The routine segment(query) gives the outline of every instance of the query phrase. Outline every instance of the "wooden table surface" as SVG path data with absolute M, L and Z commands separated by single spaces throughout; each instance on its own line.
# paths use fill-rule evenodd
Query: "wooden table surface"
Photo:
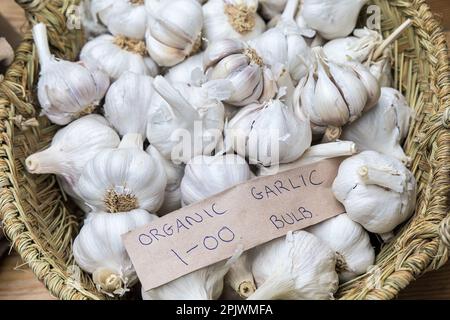
M 44 287 L 34 276 L 30 269 L 23 263 L 18 255 L 13 252 L 7 257 L 0 261 L 0 300 L 7 299 L 33 299 L 40 300 L 53 299 Z M 400 295 L 399 299 L 450 299 L 450 263 L 439 271 L 437 271 L 427 274 L 412 284 Z M 12 0 L 1 0 L 0 7 L 0 13 L 9 20 L 11 24 L 19 34 L 24 24 L 23 12 L 18 8 Z M 446 30 L 448 40 L 450 41 L 450 0 L 428 0 L 428 2 L 439 17 Z M 0 29 L 0 32 L 4 30 Z

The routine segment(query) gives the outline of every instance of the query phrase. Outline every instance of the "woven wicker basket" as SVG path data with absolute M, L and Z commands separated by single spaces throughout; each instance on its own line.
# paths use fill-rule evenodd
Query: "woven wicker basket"
M 389 33 L 409 17 L 415 23 L 394 46 L 396 86 L 403 92 L 417 113 L 406 144 L 407 153 L 413 158 L 412 169 L 418 181 L 419 189 L 416 213 L 410 221 L 398 230 L 395 240 L 385 246 L 377 256 L 377 264 L 370 273 L 342 286 L 337 296 L 343 299 L 392 299 L 413 280 L 427 271 L 439 268 L 447 261 L 450 243 L 449 191 L 450 187 L 450 74 L 445 37 L 424 0 L 376 0 L 372 3 L 381 6 L 383 31 Z M 80 219 L 70 207 L 54 176 L 31 176 L 24 169 L 24 159 L 32 153 L 47 146 L 58 128 L 43 118 L 39 118 L 40 127 L 34 127 L 32 119 L 39 114 L 34 90 L 38 72 L 38 61 L 29 31 L 16 54 L 15 61 L 0 84 L 0 218 L 3 218 L 5 232 L 23 259 L 54 296 L 63 299 L 101 299 L 106 298 L 96 290 L 89 276 L 76 271 L 71 254 L 72 240 L 78 231 Z M 83 43 L 81 31 L 68 31 L 66 17 L 79 0 L 16 0 L 25 10 L 31 23 L 42 22 L 47 24 L 53 52 L 60 57 L 74 60 Z

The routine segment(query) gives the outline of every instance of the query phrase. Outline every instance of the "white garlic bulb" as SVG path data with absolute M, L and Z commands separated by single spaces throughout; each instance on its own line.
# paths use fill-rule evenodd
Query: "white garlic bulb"
M 85 34 L 87 39 L 92 39 L 90 38 L 109 32 L 106 26 L 98 20 L 98 18 L 94 16 L 91 11 L 91 5 L 93 0 L 85 0 L 80 2 L 80 7 L 81 20 Z
M 203 31 L 206 38 L 209 42 L 213 42 L 225 39 L 230 39 L 249 40 L 254 38 L 263 32 L 266 28 L 265 21 L 257 14 L 258 4 L 258 0 L 210 0 L 203 6 L 204 26 Z
M 406 155 L 401 145 L 408 135 L 410 123 L 413 115 L 413 111 L 409 106 L 404 96 L 397 90 L 390 88 L 381 88 L 381 96 L 377 105 L 366 113 L 358 120 L 344 128 L 341 138 L 347 140 L 355 142 L 360 151 L 372 150 L 394 157 L 406 164 L 411 160 Z
M 152 83 L 154 78 L 147 76 L 133 73 L 127 71 L 119 77 L 117 81 L 112 84 L 106 96 L 104 107 L 104 113 L 106 118 L 121 136 L 131 133 L 141 134 L 145 138 L 147 126 L 147 116 L 150 108 L 153 91 Z
M 114 35 L 121 35 L 135 39 L 140 40 L 144 39 L 147 23 L 148 15 L 144 4 L 144 0 L 93 0 L 90 7 L 91 13 L 94 19 L 99 19 L 103 24 L 107 26 L 110 32 Z
M 287 5 L 279 22 L 275 27 L 270 29 L 255 39 L 249 42 L 250 46 L 255 49 L 259 56 L 263 59 L 264 63 L 272 68 L 272 72 L 280 64 L 286 66 L 290 73 L 292 78 L 296 83 L 307 74 L 311 61 L 311 52 L 310 48 L 303 37 L 304 33 L 296 24 L 294 20 L 294 15 L 297 9 L 299 0 L 288 0 Z
M 65 125 L 78 118 L 95 110 L 95 109 L 104 96 L 110 84 L 108 76 L 93 65 L 88 63 L 84 64 L 56 59 L 50 52 L 47 34 L 46 24 L 40 23 L 33 27 L 32 31 L 41 66 L 40 75 L 38 85 L 38 98 L 42 109 L 42 113 L 48 117 L 53 123 L 60 125 Z
M 114 213 L 119 212 L 126 212 L 135 209 L 144 209 L 155 213 L 162 205 L 167 182 L 167 178 L 161 163 L 153 158 L 143 150 L 143 140 L 141 134 L 128 134 L 123 137 L 118 149 L 108 150 L 100 152 L 90 161 L 86 165 L 78 182 L 77 189 L 78 194 L 84 199 L 86 203 L 97 210 Z
M 263 104 L 256 104 L 250 105 L 240 110 L 238 114 L 230 121 L 225 131 L 225 137 L 226 147 L 232 149 L 243 157 L 248 157 L 251 164 L 259 164 L 264 166 L 268 166 L 292 162 L 298 159 L 311 145 L 312 139 L 311 128 L 308 119 L 295 116 L 291 108 L 277 99 Z
M 107 73 L 112 80 L 117 80 L 121 75 L 127 71 L 150 76 L 156 76 L 158 73 L 158 67 L 152 59 L 148 56 L 146 47 L 143 41 L 129 39 L 123 36 L 113 36 L 108 34 L 104 34 L 91 40 L 85 44 L 80 54 L 80 58 L 85 63 L 98 66 L 102 70 Z
M 397 226 L 405 221 L 413 214 L 416 198 L 416 182 L 412 173 L 397 159 L 371 151 L 365 151 L 344 161 L 340 166 L 338 175 L 334 182 L 332 189 L 336 197 L 344 206 L 349 217 L 354 221 L 360 224 L 371 233 L 386 234 L 392 232 Z
M 197 93 L 193 88 L 185 90 L 193 95 L 186 98 L 172 85 L 163 77 L 159 76 L 155 78 L 153 85 L 156 92 L 153 97 L 151 109 L 148 117 L 147 136 L 149 141 L 166 159 L 170 159 L 176 163 L 185 163 L 195 156 L 203 154 L 210 154 L 215 149 L 218 142 L 221 138 L 224 124 L 224 109 L 223 104 L 219 101 Z M 187 100 L 191 98 L 194 103 Z
M 227 189 L 251 179 L 253 175 L 248 164 L 244 159 L 237 155 L 231 154 L 226 155 L 206 156 L 199 156 L 194 158 L 186 164 L 185 174 L 181 182 L 182 204 L 189 205 L 204 200 Z
M 287 0 L 259 0 L 261 12 L 261 14 L 265 19 L 270 20 L 282 14 L 282 13 L 286 6 Z
M 87 162 L 100 152 L 118 147 L 120 139 L 116 132 L 111 128 L 106 120 L 102 116 L 93 114 L 78 119 L 61 129 L 55 134 L 50 147 L 42 151 L 29 156 L 25 161 L 26 166 L 28 171 L 33 174 L 55 174 L 64 178 L 64 179 L 71 188 L 75 187 L 83 169 Z
M 181 192 L 180 185 L 185 172 L 185 168 L 184 165 L 177 165 L 170 161 L 164 158 L 155 147 L 149 146 L 146 151 L 149 154 L 156 160 L 161 162 L 167 177 L 167 185 L 165 190 L 164 201 L 161 207 L 157 213 L 159 217 L 177 210 L 181 208 Z
M 322 47 L 318 47 L 311 49 L 316 58 L 314 66 L 310 71 L 308 75 L 301 80 L 294 93 L 294 98 L 295 110 L 301 109 L 310 119 L 314 135 L 320 135 L 324 133 L 327 127 L 331 126 L 336 127 L 341 127 L 358 119 L 364 112 L 368 110 L 376 104 L 380 95 L 380 88 L 377 81 L 367 68 L 360 64 L 355 62 L 340 64 L 329 60 L 325 55 Z
M 335 270 L 336 264 L 336 255 L 326 244 L 310 233 L 303 231 L 290 233 L 285 237 L 274 240 L 266 244 L 256 248 L 252 251 L 253 259 L 252 270 L 258 288 L 254 294 L 250 296 L 248 300 L 319 300 L 332 299 L 338 288 L 338 275 Z
M 169 69 L 169 71 L 165 74 L 165 78 L 172 83 L 184 83 L 194 85 L 200 85 L 203 80 L 203 53 L 199 53 L 187 59 L 181 63 Z
M 322 222 L 309 228 L 306 230 L 323 241 L 333 250 L 337 253 L 337 262 L 336 269 L 342 282 L 346 282 L 351 280 L 362 274 L 366 273 L 370 267 L 374 264 L 375 258 L 375 252 L 370 242 L 369 234 L 365 231 L 361 225 L 351 220 L 346 214 L 343 214 Z
M 142 296 L 143 300 L 217 300 L 220 296 L 222 294 L 225 274 L 229 271 L 230 267 L 236 258 L 232 258 L 227 262 L 220 262 L 190 273 L 164 285 L 148 291 L 147 292 L 142 289 Z
M 201 47 L 201 32 L 203 24 L 203 18 L 201 5 L 196 0 L 173 0 L 169 1 L 163 1 L 158 8 L 158 10 L 152 14 L 146 34 L 146 43 L 149 54 L 158 65 L 168 67 L 173 66 L 181 62 Z
M 136 283 L 138 279 L 131 261 L 122 242 L 121 235 L 154 221 L 157 217 L 144 210 L 139 209 L 124 213 L 123 212 L 117 213 L 95 212 L 90 213 L 73 244 L 73 253 L 76 263 L 85 271 L 93 275 L 93 280 L 98 290 L 110 296 L 118 295 L 120 296 L 126 293 L 130 287 Z
M 264 65 L 261 57 L 259 57 L 255 50 L 238 40 L 227 39 L 211 43 L 204 53 L 204 70 L 208 81 L 210 81 L 220 87 L 229 87 L 231 93 L 229 98 L 222 100 L 226 103 L 236 106 L 245 106 L 257 102 L 264 102 L 274 97 L 278 89 L 276 84 L 276 80 L 273 76 L 272 72 Z
M 355 28 L 359 14 L 362 8 L 369 0 L 303 0 L 300 13 L 307 25 L 318 32 L 325 39 L 330 40 L 348 36 Z
M 337 142 L 333 142 L 320 144 L 312 146 L 308 149 L 305 152 L 299 159 L 293 162 L 270 167 L 258 166 L 258 176 L 264 176 L 275 175 L 281 172 L 285 172 L 291 170 L 316 163 L 324 160 L 341 157 L 346 157 L 354 155 L 357 153 L 357 148 L 355 142 L 345 141 L 339 141 Z

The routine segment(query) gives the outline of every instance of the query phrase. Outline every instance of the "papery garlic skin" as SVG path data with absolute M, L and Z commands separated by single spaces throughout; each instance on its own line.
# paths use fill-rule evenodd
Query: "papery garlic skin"
M 132 263 L 123 244 L 121 236 L 126 233 L 153 221 L 158 218 L 144 210 L 137 209 L 129 212 L 121 213 L 94 212 L 90 213 L 73 244 L 73 253 L 76 263 L 85 271 L 93 275 L 94 282 L 98 290 L 111 296 L 117 295 L 121 296 L 127 292 L 129 287 L 135 284 L 138 280 Z
M 181 183 L 181 187 L 182 201 L 183 205 L 189 205 L 206 199 L 227 189 L 251 179 L 253 175 L 245 159 L 237 155 L 231 154 L 226 155 L 206 156 L 199 156 L 194 158 L 186 164 L 185 173 Z
M 307 76 L 302 79 L 295 90 L 293 98 L 295 110 L 300 110 L 309 117 L 314 134 L 317 136 L 323 135 L 327 127 L 341 127 L 356 120 L 362 116 L 362 114 L 374 106 L 378 100 L 380 93 L 380 89 L 377 81 L 363 65 L 355 62 L 350 62 L 343 64 L 332 62 L 324 53 L 321 47 L 312 48 L 312 50 L 316 58 L 316 63 Z
M 100 22 L 97 18 L 92 15 L 91 8 L 91 4 L 93 0 L 83 0 L 80 4 L 81 19 L 84 31 L 87 39 L 90 39 L 94 37 L 98 36 L 102 34 L 108 33 L 107 27 Z
M 156 13 L 153 13 L 150 19 L 146 34 L 146 42 L 148 51 L 153 60 L 160 66 L 171 67 L 183 61 L 196 50 L 201 44 L 201 32 L 203 24 L 203 18 L 201 5 L 196 0 L 174 0 L 162 2 Z
M 217 300 L 223 292 L 223 281 L 225 274 L 230 270 L 231 263 L 227 262 L 220 262 L 196 271 L 195 271 L 173 281 L 159 287 L 146 292 L 142 288 L 142 296 L 143 300 Z
M 352 221 L 346 214 L 343 214 L 322 222 L 307 229 L 306 230 L 323 241 L 333 250 L 338 254 L 337 265 L 337 269 L 341 282 L 346 282 L 351 280 L 362 274 L 366 273 L 370 267 L 374 264 L 375 258 L 375 252 L 370 242 L 369 234 L 364 230 L 362 226 L 357 223 Z
M 209 154 L 215 149 L 218 143 L 221 138 L 224 124 L 224 108 L 222 103 L 216 99 L 213 99 L 196 91 L 194 87 L 190 89 L 180 85 L 180 88 L 191 94 L 189 97 L 184 97 L 181 92 L 162 77 L 155 77 L 154 84 L 155 93 L 152 100 L 152 106 L 148 116 L 147 138 L 152 145 L 162 154 L 164 158 L 171 160 L 176 163 L 186 163 L 192 158 L 198 155 Z
M 259 0 L 260 5 L 261 9 L 261 13 L 264 18 L 268 20 L 275 18 L 277 16 L 281 15 L 286 6 L 287 0 Z
M 29 156 L 25 161 L 28 172 L 35 174 L 55 174 L 64 178 L 70 187 L 74 188 L 78 180 L 85 165 L 96 155 L 100 152 L 118 147 L 120 139 L 116 132 L 111 128 L 105 118 L 99 115 L 88 115 L 72 122 L 67 126 L 59 130 L 54 136 L 50 147 L 42 151 Z
M 338 288 L 338 275 L 335 270 L 336 264 L 336 254 L 326 244 L 310 233 L 303 231 L 290 233 L 285 237 L 277 239 L 256 248 L 252 252 L 253 258 L 252 271 L 258 288 L 254 294 L 250 296 L 248 300 L 325 300 L 332 299 Z
M 109 30 L 114 35 L 121 35 L 135 39 L 143 40 L 144 38 L 147 25 L 148 15 L 144 4 L 144 0 L 92 0 L 90 7 L 91 13 L 94 19 L 99 19 Z
M 257 14 L 258 4 L 258 0 L 209 0 L 203 7 L 204 25 L 203 29 L 204 35 L 209 42 L 213 42 L 225 39 L 237 39 L 246 41 L 254 38 L 263 32 L 266 28 L 265 21 Z
M 341 138 L 347 140 L 355 142 L 360 151 L 366 151 L 370 150 L 379 152 L 396 158 L 404 163 L 408 163 L 410 159 L 406 155 L 401 145 L 409 133 L 409 128 L 413 114 L 413 110 L 409 106 L 404 96 L 397 90 L 390 88 L 381 88 L 381 96 L 377 105 L 352 124 L 350 124 L 344 128 Z
M 85 165 L 77 186 L 77 192 L 85 201 L 89 205 L 97 210 L 114 213 L 119 212 L 124 212 L 140 208 L 154 213 L 162 206 L 167 180 L 166 175 L 161 163 L 153 158 L 143 150 L 143 140 L 141 134 L 128 134 L 122 140 L 118 148 L 101 152 Z
M 302 17 L 309 27 L 317 31 L 325 39 L 330 40 L 348 36 L 355 28 L 359 14 L 362 8 L 369 0 L 303 0 L 300 13 Z
M 311 128 L 308 120 L 305 118 L 296 117 L 291 108 L 284 104 L 279 100 L 273 100 L 263 104 L 254 104 L 241 109 L 237 115 L 230 121 L 225 131 L 225 140 L 227 147 L 233 150 L 243 157 L 248 157 L 251 164 L 259 164 L 265 166 L 269 166 L 292 162 L 296 160 L 311 146 L 312 138 Z
M 96 65 L 102 70 L 108 74 L 112 81 L 116 80 L 124 73 L 128 71 L 138 74 L 153 76 L 158 75 L 158 67 L 152 59 L 148 56 L 144 43 L 124 38 L 124 37 L 106 34 L 95 38 L 86 43 L 80 54 L 81 60 L 87 64 Z
M 210 44 L 204 54 L 203 64 L 206 77 L 210 84 L 218 87 L 217 91 L 228 89 L 231 92 L 228 98 L 222 100 L 231 105 L 242 107 L 252 103 L 268 101 L 276 95 L 277 89 L 276 80 L 270 70 L 265 66 L 261 57 L 259 57 L 255 50 L 239 40 L 226 39 L 226 40 L 217 41 Z
M 151 100 L 153 93 L 153 78 L 148 76 L 137 74 L 130 72 L 126 72 L 121 75 L 117 81 L 112 84 L 106 96 L 104 108 L 104 113 L 106 118 L 121 136 L 131 133 L 138 133 L 145 137 L 147 126 L 147 117 L 151 104 Z
M 149 146 L 146 151 L 146 152 L 152 156 L 155 160 L 160 161 L 165 172 L 167 177 L 167 185 L 165 190 L 164 201 L 161 207 L 157 213 L 159 217 L 177 210 L 181 208 L 182 199 L 181 194 L 181 190 L 180 185 L 185 172 L 185 165 L 177 165 L 170 161 L 164 158 L 155 147 Z
M 397 226 L 405 221 L 413 214 L 416 201 L 416 181 L 412 173 L 398 160 L 392 157 L 372 151 L 365 151 L 344 161 L 340 167 L 332 188 L 334 195 L 344 206 L 350 219 L 360 224 L 371 233 L 386 234 L 392 232 Z
M 78 118 L 84 115 L 92 112 L 103 98 L 110 84 L 108 76 L 92 64 L 71 62 L 57 59 L 50 53 L 47 34 L 47 30 L 45 24 L 39 23 L 33 27 L 32 31 L 40 62 L 41 69 L 38 84 L 38 98 L 43 114 L 47 116 L 53 123 L 60 125 L 65 125 Z
M 200 85 L 203 80 L 203 53 L 199 53 L 187 59 L 181 63 L 169 69 L 169 71 L 165 74 L 165 78 L 172 83 L 184 83 L 194 85 Z

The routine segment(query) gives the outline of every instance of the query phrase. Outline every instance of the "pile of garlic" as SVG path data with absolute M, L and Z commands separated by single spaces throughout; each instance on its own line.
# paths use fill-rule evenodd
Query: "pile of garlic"
M 400 92 L 392 88 L 389 45 L 408 23 L 386 40 L 376 30 L 356 29 L 357 18 L 367 0 L 84 0 L 83 20 L 88 39 L 80 54 L 80 62 L 65 61 L 52 55 L 45 25 L 37 23 L 32 30 L 40 63 L 40 76 L 37 90 L 42 112 L 54 124 L 67 126 L 57 132 L 50 147 L 27 157 L 25 164 L 31 174 L 55 174 L 62 188 L 86 214 L 84 223 L 73 244 L 73 255 L 78 266 L 91 275 L 98 290 L 113 297 L 125 295 L 139 280 L 121 240 L 121 235 L 181 208 L 205 199 L 257 176 L 270 175 L 331 158 L 345 157 L 333 186 L 334 196 L 343 204 L 347 213 L 245 252 L 237 252 L 231 259 L 209 266 L 142 294 L 143 299 L 226 299 L 226 291 L 247 299 L 332 299 L 339 285 L 364 273 L 374 264 L 375 252 L 370 232 L 387 242 L 394 235 L 395 229 L 413 214 L 416 196 L 416 182 L 407 167 L 409 159 L 401 147 L 408 134 L 413 112 Z

